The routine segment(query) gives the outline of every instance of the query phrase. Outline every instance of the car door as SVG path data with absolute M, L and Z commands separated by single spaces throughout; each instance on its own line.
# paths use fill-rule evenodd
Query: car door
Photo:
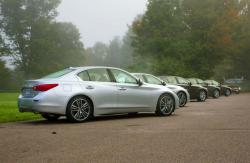
M 78 76 L 82 81 L 80 83 L 83 90 L 83 93 L 87 93 L 90 96 L 94 103 L 95 113 L 98 114 L 107 114 L 114 113 L 116 109 L 117 106 L 118 92 L 116 83 L 112 80 L 107 69 L 103 68 L 92 68 L 94 69 L 89 69 L 79 73 Z
M 188 81 L 186 79 L 179 77 L 175 77 L 178 84 L 178 86 L 180 86 L 184 88 L 189 91 L 190 96 L 195 97 L 196 95 L 196 89 L 190 85 Z
M 151 98 L 150 88 L 144 85 L 139 85 L 137 79 L 128 73 L 124 71 L 117 69 L 109 69 L 112 74 L 117 84 L 118 93 L 118 97 L 117 108 L 118 108 L 124 112 L 135 112 L 150 111 L 152 105 Z

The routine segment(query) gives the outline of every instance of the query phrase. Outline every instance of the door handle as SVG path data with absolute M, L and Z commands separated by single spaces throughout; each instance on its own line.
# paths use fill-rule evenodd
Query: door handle
M 89 85 L 89 86 L 86 87 L 86 89 L 94 89 L 94 87 Z
M 122 87 L 118 89 L 121 91 L 123 91 L 128 90 L 126 88 Z

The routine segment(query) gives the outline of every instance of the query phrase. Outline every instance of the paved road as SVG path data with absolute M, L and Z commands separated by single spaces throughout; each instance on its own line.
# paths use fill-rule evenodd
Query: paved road
M 11 162 L 66 162 L 70 163 L 79 162 L 130 162 L 140 162 L 144 163 L 149 162 L 198 162 L 196 163 L 209 162 L 227 163 L 234 162 L 250 162 L 250 94 L 241 94 L 228 97 L 222 97 L 216 100 L 210 99 L 206 103 L 191 102 L 184 109 L 178 110 L 172 117 L 157 117 L 151 114 L 144 114 L 132 117 L 128 116 L 104 117 L 98 118 L 91 122 L 79 124 L 71 124 L 63 119 L 55 123 L 50 123 L 46 121 L 38 121 L 4 124 L 0 125 L 0 163 Z

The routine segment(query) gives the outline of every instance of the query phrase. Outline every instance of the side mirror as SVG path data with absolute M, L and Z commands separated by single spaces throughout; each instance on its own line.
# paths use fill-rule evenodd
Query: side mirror
M 167 85 L 165 81 L 163 81 L 162 84 L 164 86 L 166 86 Z
M 137 82 L 139 86 L 143 85 L 143 81 L 142 83 L 141 79 L 138 79 Z

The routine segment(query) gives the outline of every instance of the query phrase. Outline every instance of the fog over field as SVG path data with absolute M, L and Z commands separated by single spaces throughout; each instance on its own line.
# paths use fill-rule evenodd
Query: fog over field
M 142 14 L 146 9 L 147 0 L 90 0 L 92 1 L 86 0 L 63 0 L 58 10 L 59 14 L 58 20 L 63 21 L 67 21 L 71 22 L 76 25 L 79 29 L 85 46 L 88 47 L 93 46 L 95 42 L 99 41 L 101 42 L 108 43 L 115 36 L 123 36 L 127 30 L 127 25 L 131 24 L 131 23 L 138 14 Z

